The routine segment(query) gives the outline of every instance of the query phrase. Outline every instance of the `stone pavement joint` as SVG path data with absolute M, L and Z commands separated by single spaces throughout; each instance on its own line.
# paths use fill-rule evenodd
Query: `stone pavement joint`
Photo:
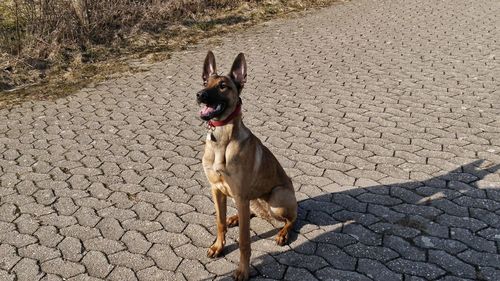
M 499 1 L 350 0 L 291 19 L 274 20 L 224 37 L 218 46 L 203 42 L 152 66 L 150 70 L 90 86 L 73 95 L 53 101 L 28 102 L 0 112 L 0 280 L 36 281 L 41 280 L 227 280 L 238 263 L 237 229 L 229 229 L 223 258 L 207 259 L 206 249 L 215 238 L 216 228 L 211 194 L 200 163 L 206 130 L 198 115 L 194 95 L 201 87 L 201 66 L 207 50 L 214 50 L 220 70 L 227 71 L 237 53 L 245 52 L 248 64 L 248 81 L 242 94 L 245 124 L 273 151 L 294 182 L 299 202 L 299 216 L 289 245 L 279 248 L 273 240 L 278 224 L 252 218 L 252 279 L 266 280 L 500 280 L 500 132 Z M 229 215 L 236 212 L 233 204 L 229 206 Z

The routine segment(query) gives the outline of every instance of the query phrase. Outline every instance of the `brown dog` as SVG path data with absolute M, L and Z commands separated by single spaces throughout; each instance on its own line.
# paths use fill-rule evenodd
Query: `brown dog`
M 297 204 L 293 186 L 291 181 L 275 157 L 247 127 L 242 123 L 240 93 L 246 81 L 246 73 L 247 69 L 244 55 L 240 53 L 236 58 L 230 72 L 227 76 L 220 76 L 216 74 L 216 67 L 215 58 L 212 52 L 208 52 L 204 63 L 203 72 L 204 89 L 197 93 L 197 102 L 202 105 L 200 116 L 211 128 L 207 136 L 203 162 L 204 171 L 211 185 L 211 190 L 216 211 L 217 237 L 215 242 L 209 249 L 207 255 L 211 257 L 219 256 L 224 249 L 227 226 L 239 226 L 240 264 L 234 275 L 236 280 L 247 280 L 249 275 L 249 261 L 251 253 L 250 242 L 250 220 L 251 212 L 255 215 L 269 219 L 274 218 L 286 223 L 276 236 L 276 243 L 283 246 L 287 241 L 289 232 L 292 227 L 297 215 Z M 227 196 L 233 197 L 239 214 L 226 219 L 226 202 Z

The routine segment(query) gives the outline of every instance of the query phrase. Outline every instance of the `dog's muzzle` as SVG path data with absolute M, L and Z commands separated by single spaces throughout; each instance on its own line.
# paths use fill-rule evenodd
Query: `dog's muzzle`
M 209 98 L 209 95 L 207 91 L 203 90 L 201 91 L 196 94 L 197 98 L 197 102 L 200 103 L 207 103 Z
M 196 94 L 197 98 L 197 101 L 202 107 L 199 113 L 201 119 L 207 121 L 218 116 L 225 110 L 226 106 L 226 102 L 215 97 L 214 98 L 214 93 L 210 93 L 209 91 L 203 90 Z

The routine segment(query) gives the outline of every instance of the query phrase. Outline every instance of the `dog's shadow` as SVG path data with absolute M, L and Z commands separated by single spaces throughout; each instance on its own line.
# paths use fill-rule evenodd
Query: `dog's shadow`
M 490 186 L 478 186 L 479 181 L 499 170 L 500 164 L 485 167 L 482 159 L 462 166 L 443 175 L 426 180 L 351 189 L 321 195 L 300 201 L 298 218 L 287 246 L 279 247 L 273 241 L 278 229 L 257 233 L 252 238 L 252 279 L 317 280 L 408 280 L 413 276 L 434 280 L 442 276 L 453 276 L 478 280 L 494 280 L 500 273 L 500 264 L 495 264 L 495 260 L 500 260 L 500 182 L 488 181 Z M 224 252 L 227 259 L 237 264 L 239 255 L 238 244 L 232 243 L 227 246 Z M 230 272 L 218 276 L 215 280 L 232 280 Z

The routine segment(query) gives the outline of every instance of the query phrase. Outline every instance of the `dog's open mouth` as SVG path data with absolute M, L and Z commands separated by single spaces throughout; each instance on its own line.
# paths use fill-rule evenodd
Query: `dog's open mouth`
M 207 104 L 201 103 L 200 117 L 204 120 L 209 120 L 217 116 L 223 112 L 225 108 L 225 104 L 223 103 L 211 104 Z

